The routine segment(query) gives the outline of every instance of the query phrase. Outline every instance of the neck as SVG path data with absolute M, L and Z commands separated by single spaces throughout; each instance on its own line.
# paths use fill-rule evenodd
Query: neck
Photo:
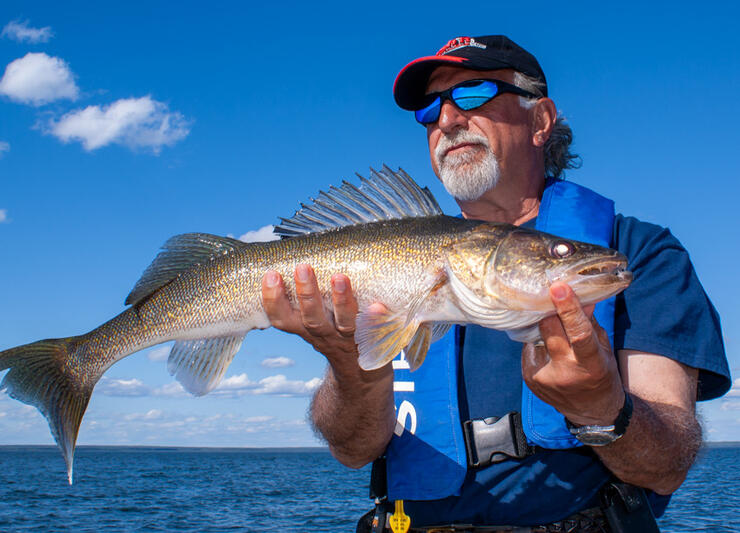
M 519 225 L 537 216 L 544 187 L 544 180 L 541 176 L 536 179 L 531 179 L 526 181 L 523 186 L 519 182 L 513 186 L 502 181 L 478 199 L 471 201 L 465 201 L 457 200 L 464 218 L 480 220 L 491 222 L 502 222 Z

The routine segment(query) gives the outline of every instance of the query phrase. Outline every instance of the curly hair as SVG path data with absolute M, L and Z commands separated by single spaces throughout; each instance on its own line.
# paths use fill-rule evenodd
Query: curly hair
M 559 111 L 557 118 L 549 139 L 544 144 L 544 163 L 546 176 L 558 179 L 563 179 L 565 170 L 579 168 L 582 163 L 580 156 L 571 152 L 570 147 L 573 141 L 573 132 L 563 116 Z M 520 102 L 523 107 L 528 108 L 532 107 L 538 99 L 544 97 L 543 91 L 544 85 L 540 81 L 516 71 L 513 84 L 538 96 L 534 98 L 520 97 Z

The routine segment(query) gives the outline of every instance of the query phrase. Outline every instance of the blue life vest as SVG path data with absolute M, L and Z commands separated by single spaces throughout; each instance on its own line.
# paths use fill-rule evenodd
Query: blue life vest
M 423 365 L 412 374 L 402 352 L 392 363 L 394 370 L 394 391 L 397 419 L 395 431 L 386 451 L 388 491 L 388 499 L 431 500 L 457 495 L 467 473 L 467 459 L 458 404 L 458 362 L 461 344 L 461 328 L 455 327 L 431 347 Z M 536 229 L 563 237 L 609 247 L 613 231 L 614 203 L 589 189 L 571 182 L 549 179 L 546 184 L 536 223 Z M 529 443 L 548 448 L 560 449 L 581 446 L 566 428 L 564 417 L 551 406 L 538 399 L 524 383 L 522 393 L 522 420 Z M 615 298 L 596 304 L 594 315 L 613 343 Z M 506 413 L 492 413 L 488 416 L 501 416 Z

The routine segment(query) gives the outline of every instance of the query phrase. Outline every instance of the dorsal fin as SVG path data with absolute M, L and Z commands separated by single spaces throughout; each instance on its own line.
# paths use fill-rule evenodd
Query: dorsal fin
M 344 180 L 340 187 L 331 186 L 328 191 L 320 191 L 317 198 L 312 198 L 310 204 L 301 204 L 301 208 L 289 219 L 280 218 L 283 222 L 275 227 L 274 233 L 284 238 L 310 233 L 315 233 L 345 226 L 392 219 L 438 215 L 443 212 L 428 188 L 422 188 L 407 174 L 401 169 L 396 173 L 384 165 L 381 171 L 372 170 L 369 178 L 360 177 L 360 185 L 356 186 Z
M 231 238 L 202 233 L 188 233 L 171 237 L 162 245 L 162 250 L 144 272 L 126 299 L 125 304 L 135 305 L 148 296 L 173 280 L 186 271 L 196 266 L 208 263 L 216 257 L 230 253 L 237 249 L 247 246 L 247 244 Z

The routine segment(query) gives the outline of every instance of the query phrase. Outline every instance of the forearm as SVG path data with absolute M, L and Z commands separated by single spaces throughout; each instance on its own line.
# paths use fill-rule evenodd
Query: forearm
M 675 491 L 683 482 L 701 444 L 701 428 L 693 413 L 676 406 L 642 399 L 632 394 L 634 410 L 627 430 L 622 438 L 606 446 L 593 448 L 607 468 L 623 481 L 648 488 L 660 494 L 669 494 Z
M 348 467 L 359 468 L 381 455 L 392 435 L 395 420 L 392 388 L 393 374 L 390 365 L 374 371 L 366 372 L 361 369 L 354 358 L 349 364 L 329 366 L 323 383 L 314 396 L 311 406 L 311 418 L 315 429 L 323 436 L 335 458 Z

